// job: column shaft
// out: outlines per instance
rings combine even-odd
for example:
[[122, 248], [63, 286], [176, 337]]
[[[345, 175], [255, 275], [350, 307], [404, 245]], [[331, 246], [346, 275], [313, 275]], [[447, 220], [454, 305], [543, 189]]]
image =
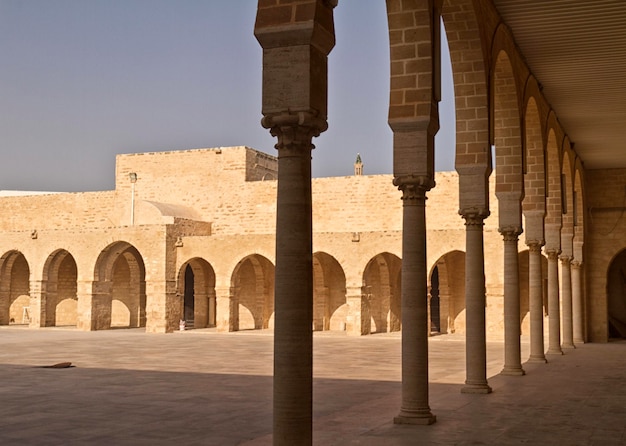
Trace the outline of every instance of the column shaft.
[[572, 306], [573, 328], [573, 342], [576, 344], [580, 344], [584, 343], [583, 305], [582, 294], [582, 285], [581, 264], [577, 261], [573, 261], [571, 264], [572, 292]]
[[506, 375], [515, 375], [519, 376], [525, 374], [521, 364], [521, 350], [520, 337], [521, 333], [520, 310], [519, 264], [518, 255], [518, 240], [519, 232], [515, 231], [502, 231], [504, 243], [504, 318], [505, 344], [504, 367], [501, 374]]
[[549, 331], [548, 354], [563, 354], [560, 343], [560, 314], [559, 291], [558, 264], [558, 251], [547, 251], [548, 259], [548, 293]]
[[466, 377], [465, 386], [461, 389], [461, 393], [491, 393], [492, 389], [488, 384], [486, 374], [486, 339], [485, 314], [486, 298], [484, 266], [483, 216], [479, 214], [463, 215], [466, 221], [466, 277], [465, 281], [466, 289]]
[[570, 264], [571, 262], [571, 258], [567, 256], [561, 256], [561, 269], [562, 279], [561, 283], [562, 291], [562, 327], [563, 337], [562, 348], [575, 348], [573, 341], [573, 319], [572, 314], [573, 310], [572, 305], [572, 285]]
[[417, 185], [405, 184], [398, 187], [403, 191], [403, 227], [401, 312], [402, 316], [402, 403], [399, 415], [394, 418], [395, 424], [433, 424], [437, 418], [431, 413], [429, 405], [428, 372], [428, 313], [426, 248], [425, 189]]
[[529, 299], [530, 333], [530, 362], [547, 362], [545, 357], [544, 334], [544, 316], [543, 293], [542, 261], [541, 248], [540, 244], [531, 244], [529, 247]]
[[274, 443], [283, 445], [310, 444], [312, 440], [312, 350], [313, 290], [311, 180], [311, 145], [309, 136], [307, 144], [297, 144], [293, 147], [278, 144], [278, 181], [276, 243], [275, 294], [274, 369], [273, 405], [274, 413]]

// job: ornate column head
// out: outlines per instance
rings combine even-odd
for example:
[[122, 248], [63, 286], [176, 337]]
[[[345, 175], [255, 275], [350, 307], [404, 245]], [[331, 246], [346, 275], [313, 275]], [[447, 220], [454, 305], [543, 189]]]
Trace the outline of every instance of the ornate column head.
[[306, 150], [310, 151], [315, 147], [312, 143], [312, 138], [318, 136], [327, 129], [328, 125], [324, 118], [320, 118], [314, 113], [301, 111], [296, 113], [287, 112], [265, 116], [261, 121], [262, 126], [270, 130], [271, 135], [278, 138], [275, 148], [279, 150], [284, 149], [297, 151]]
[[403, 192], [402, 199], [405, 204], [418, 204], [425, 205], [427, 191], [434, 187], [435, 182], [429, 176], [420, 176], [406, 175], [394, 178], [393, 183], [400, 190]]
[[490, 215], [490, 211], [488, 209], [480, 208], [470, 208], [468, 209], [463, 209], [459, 210], [459, 214], [465, 219], [465, 226], [469, 228], [471, 227], [482, 228], [484, 224], [484, 219]]

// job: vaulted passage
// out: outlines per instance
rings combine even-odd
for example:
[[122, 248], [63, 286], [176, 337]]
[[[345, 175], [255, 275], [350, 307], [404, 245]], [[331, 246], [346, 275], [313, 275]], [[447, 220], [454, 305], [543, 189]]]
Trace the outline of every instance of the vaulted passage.
[[28, 324], [30, 317], [29, 309], [30, 291], [29, 279], [30, 271], [27, 261], [23, 254], [17, 251], [11, 251], [0, 258], [0, 325], [17, 324]]
[[608, 303], [608, 312], [609, 334], [610, 338], [626, 338], [626, 250], [622, 250], [614, 259], [611, 263], [608, 273], [607, 285]]

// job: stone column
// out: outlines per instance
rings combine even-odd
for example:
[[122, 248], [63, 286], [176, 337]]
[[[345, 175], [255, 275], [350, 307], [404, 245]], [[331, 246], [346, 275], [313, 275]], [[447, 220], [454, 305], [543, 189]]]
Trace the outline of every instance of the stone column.
[[358, 286], [346, 286], [346, 302], [348, 306], [348, 310], [346, 320], [346, 331], [348, 335], [355, 336], [366, 335], [371, 333], [371, 319], [369, 307], [368, 295], [363, 290], [364, 287]]
[[306, 445], [312, 443], [312, 346], [313, 286], [311, 162], [312, 139], [327, 129], [327, 70], [328, 56], [335, 43], [333, 13], [336, 0], [283, 0], [279, 3], [259, 0], [255, 25], [255, 35], [263, 49], [262, 125], [277, 139], [278, 165], [276, 240], [273, 404], [273, 445]]
[[520, 337], [521, 333], [520, 312], [519, 264], [518, 255], [518, 239], [521, 229], [506, 229], [499, 231], [503, 234], [504, 248], [504, 319], [505, 341], [504, 368], [500, 374], [520, 376], [525, 374], [521, 364], [521, 350]]
[[466, 232], [466, 256], [465, 260], [466, 270], [465, 284], [466, 288], [466, 377], [465, 386], [461, 389], [461, 393], [477, 393], [484, 394], [491, 393], [492, 389], [488, 384], [486, 374], [486, 331], [485, 318], [486, 296], [484, 266], [484, 258], [483, 221], [488, 215], [488, 211], [478, 212], [468, 212], [462, 215], [465, 220]]
[[544, 341], [544, 322], [543, 287], [541, 245], [538, 243], [532, 243], [528, 245], [529, 249], [529, 305], [530, 327], [530, 351], [529, 362], [541, 362], [546, 363]]
[[325, 127], [312, 116], [303, 114], [299, 116], [288, 115], [273, 118], [271, 128], [272, 134], [278, 137], [278, 187], [276, 237], [274, 362], [274, 436], [282, 440], [276, 444], [308, 444], [312, 436], [312, 353], [313, 287], [312, 234], [311, 155], [312, 145], [311, 140]]
[[559, 291], [558, 264], [558, 258], [559, 252], [555, 250], [547, 250], [546, 253], [548, 257], [548, 295], [549, 329], [549, 339], [548, 354], [563, 354], [560, 343], [560, 314]]
[[31, 280], [30, 283], [29, 316], [29, 328], [37, 328], [46, 326], [47, 312], [47, 304], [46, 293], [43, 289], [41, 280]]
[[176, 279], [170, 280], [152, 280], [146, 283], [146, 289], [145, 293], [147, 297], [146, 304], [146, 333], [170, 333], [179, 329], [179, 322], [182, 316], [180, 298], [176, 292]]
[[425, 178], [411, 178], [410, 180], [400, 177], [393, 181], [402, 192], [403, 209], [402, 272], [401, 280], [402, 292], [401, 300], [402, 326], [402, 402], [399, 415], [394, 418], [395, 424], [433, 424], [437, 418], [431, 413], [429, 405], [428, 371], [428, 292], [426, 254], [426, 241], [425, 194], [432, 186], [432, 182]]
[[215, 315], [215, 324], [218, 332], [230, 332], [238, 330], [238, 305], [233, 305], [233, 299], [231, 287], [227, 286], [215, 287], [215, 300], [216, 304]]
[[584, 343], [584, 333], [582, 295], [582, 277], [581, 272], [582, 270], [580, 261], [574, 260], [571, 264], [572, 294], [572, 306], [573, 328], [573, 340], [574, 344], [580, 344]]
[[94, 282], [90, 281], [78, 280], [77, 283], [77, 329], [84, 331], [91, 331], [96, 329], [95, 316], [94, 317], [93, 287]]
[[210, 289], [208, 295], [208, 322], [207, 326], [212, 327], [216, 326], [216, 298], [215, 289]]
[[562, 255], [560, 256], [561, 264], [561, 272], [562, 276], [561, 285], [562, 311], [562, 331], [563, 337], [562, 348], [576, 348], [573, 342], [572, 293], [572, 284], [570, 264], [571, 264], [571, 256]]

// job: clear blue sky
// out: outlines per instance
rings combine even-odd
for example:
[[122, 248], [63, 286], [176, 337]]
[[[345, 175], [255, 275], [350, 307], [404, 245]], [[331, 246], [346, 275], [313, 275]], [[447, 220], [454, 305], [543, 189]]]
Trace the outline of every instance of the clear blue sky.
[[[80, 191], [113, 189], [115, 154], [225, 146], [246, 145], [274, 155], [274, 140], [261, 125], [261, 49], [253, 35], [257, 0], [0, 0], [0, 189]], [[341, 0], [335, 10], [336, 46], [329, 57], [329, 130], [314, 140], [313, 173], [315, 177], [351, 175], [357, 151], [361, 153], [367, 174], [392, 173], [392, 137], [387, 122], [389, 77], [389, 54], [384, 0]], [[453, 170], [453, 125], [451, 97], [444, 91], [443, 115], [436, 160], [438, 170]]]

